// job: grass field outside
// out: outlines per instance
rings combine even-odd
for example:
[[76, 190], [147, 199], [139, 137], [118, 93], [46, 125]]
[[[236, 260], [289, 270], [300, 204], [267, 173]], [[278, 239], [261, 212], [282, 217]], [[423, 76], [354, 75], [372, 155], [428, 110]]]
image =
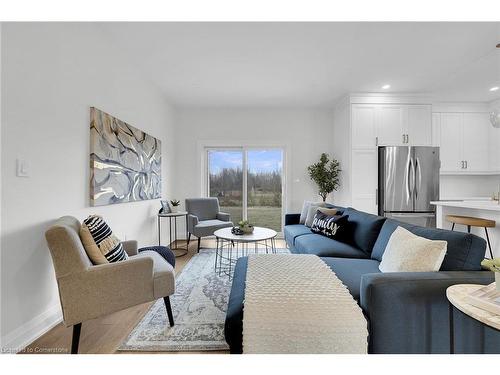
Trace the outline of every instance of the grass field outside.
[[[282, 212], [281, 207], [260, 206], [258, 207], [248, 207], [248, 218], [249, 222], [255, 226], [270, 228], [275, 230], [278, 232], [282, 232]], [[221, 212], [231, 213], [231, 221], [236, 225], [242, 218], [242, 208], [240, 207], [221, 206]]]

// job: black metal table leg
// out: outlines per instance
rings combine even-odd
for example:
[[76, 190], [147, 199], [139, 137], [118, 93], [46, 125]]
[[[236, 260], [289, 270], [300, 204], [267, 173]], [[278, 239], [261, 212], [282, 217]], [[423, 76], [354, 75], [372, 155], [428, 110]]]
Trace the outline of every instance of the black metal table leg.
[[487, 242], [490, 254], [490, 258], [492, 259], [494, 258], [492, 253], [492, 249], [491, 246], [488, 232], [486, 227], [483, 229], [485, 229], [486, 237], [487, 238]]
[[216, 237], [216, 246], [215, 263], [215, 269], [217, 272], [217, 262], [218, 258], [219, 244], [219, 239], [220, 238]]
[[158, 224], [157, 222], [158, 228], [158, 246], [161, 246], [161, 218], [159, 215], [157, 218]]
[[454, 345], [454, 312], [454, 308], [451, 302], [449, 302], [449, 329], [450, 349], [450, 354], [454, 354], [455, 350]]

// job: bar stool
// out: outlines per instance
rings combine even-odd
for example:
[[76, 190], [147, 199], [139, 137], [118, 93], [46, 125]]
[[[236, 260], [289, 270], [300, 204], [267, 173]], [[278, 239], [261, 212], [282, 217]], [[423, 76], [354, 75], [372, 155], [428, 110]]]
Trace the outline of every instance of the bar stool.
[[475, 227], [484, 228], [491, 259], [493, 259], [493, 256], [489, 237], [488, 233], [487, 228], [493, 228], [496, 226], [496, 222], [493, 220], [472, 217], [453, 215], [446, 215], [446, 220], [452, 223], [452, 232], [454, 229], [456, 224], [466, 225], [469, 234], [471, 231], [471, 227]]

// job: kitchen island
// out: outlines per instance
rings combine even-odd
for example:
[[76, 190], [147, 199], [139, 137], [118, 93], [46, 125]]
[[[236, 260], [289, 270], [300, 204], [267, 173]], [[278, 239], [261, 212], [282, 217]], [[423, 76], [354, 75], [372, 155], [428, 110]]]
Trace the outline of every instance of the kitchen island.
[[[489, 228], [488, 231], [494, 257], [500, 257], [500, 206], [498, 201], [488, 200], [444, 200], [442, 201], [432, 201], [431, 204], [436, 206], [436, 225], [438, 228], [451, 229], [451, 223], [446, 221], [446, 215], [457, 215], [474, 217], [493, 220], [498, 224], [495, 228]], [[485, 232], [483, 228], [475, 228], [473, 227], [470, 232], [485, 239]], [[456, 225], [454, 230], [461, 231], [465, 231], [468, 229], [464, 226]], [[489, 258], [489, 251], [487, 250], [486, 254]]]

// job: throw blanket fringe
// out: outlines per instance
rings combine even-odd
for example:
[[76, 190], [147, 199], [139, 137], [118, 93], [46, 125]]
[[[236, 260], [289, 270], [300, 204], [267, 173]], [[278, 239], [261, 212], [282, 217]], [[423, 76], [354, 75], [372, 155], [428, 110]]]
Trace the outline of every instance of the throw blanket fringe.
[[346, 288], [329, 267], [316, 255], [260, 254], [249, 255], [245, 294], [243, 326], [243, 353], [347, 353], [366, 354], [368, 337], [367, 323], [362, 311]]

